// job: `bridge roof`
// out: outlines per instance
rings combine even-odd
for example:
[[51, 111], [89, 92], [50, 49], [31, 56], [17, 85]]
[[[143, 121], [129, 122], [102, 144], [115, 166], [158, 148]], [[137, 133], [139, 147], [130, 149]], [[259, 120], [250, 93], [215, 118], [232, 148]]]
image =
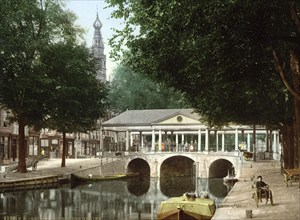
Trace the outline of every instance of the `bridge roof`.
[[135, 125], [150, 125], [157, 124], [165, 120], [173, 117], [177, 115], [181, 115], [194, 120], [198, 122], [199, 124], [201, 123], [199, 114], [198, 114], [192, 109], [151, 109], [149, 110], [128, 110], [113, 118], [103, 123], [104, 128], [105, 127], [114, 126]]
[[[101, 126], [107, 130], [117, 131], [125, 131], [129, 130], [134, 131], [147, 131], [155, 129], [164, 129], [176, 131], [196, 131], [200, 129], [206, 129], [207, 127], [206, 123], [200, 119], [202, 117], [191, 108], [186, 109], [158, 109], [136, 110], [128, 110], [105, 122]], [[227, 130], [232, 131], [236, 129], [253, 130], [253, 126], [230, 124], [224, 127], [220, 130]], [[261, 126], [256, 126], [256, 130], [265, 130], [265, 128]]]

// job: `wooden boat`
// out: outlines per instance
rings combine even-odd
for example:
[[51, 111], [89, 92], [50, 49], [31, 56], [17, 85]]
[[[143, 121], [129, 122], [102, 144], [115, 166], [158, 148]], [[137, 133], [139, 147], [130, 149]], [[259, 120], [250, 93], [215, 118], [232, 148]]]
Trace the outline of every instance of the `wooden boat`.
[[108, 175], [104, 176], [88, 174], [87, 176], [72, 174], [71, 175], [71, 182], [80, 182], [97, 181], [104, 181], [115, 180], [124, 179], [132, 177], [135, 177], [139, 175], [138, 173], [124, 173], [122, 174]]
[[161, 202], [158, 213], [157, 218], [159, 220], [194, 220], [211, 219], [215, 213], [216, 207], [214, 200], [206, 198], [199, 198], [195, 196], [187, 194], [182, 195], [184, 196], [170, 198], [169, 200]]

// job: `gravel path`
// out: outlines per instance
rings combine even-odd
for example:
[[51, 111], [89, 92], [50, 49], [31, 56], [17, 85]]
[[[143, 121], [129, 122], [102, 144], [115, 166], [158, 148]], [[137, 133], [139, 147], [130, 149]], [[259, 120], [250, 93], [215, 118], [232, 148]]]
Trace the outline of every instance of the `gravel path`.
[[[30, 167], [27, 171], [27, 173], [9, 172], [11, 173], [6, 174], [6, 175], [5, 179], [2, 173], [0, 176], [2, 181], [8, 180], [23, 179], [38, 177], [43, 176], [48, 176], [52, 175], [65, 176], [78, 171], [81, 170], [101, 165], [101, 159], [97, 158], [91, 158], [87, 159], [66, 159], [66, 167], [61, 167], [61, 159], [51, 159], [38, 161], [37, 170], [33, 171]], [[102, 163], [107, 163], [111, 161], [112, 159], [108, 160], [103, 160]]]

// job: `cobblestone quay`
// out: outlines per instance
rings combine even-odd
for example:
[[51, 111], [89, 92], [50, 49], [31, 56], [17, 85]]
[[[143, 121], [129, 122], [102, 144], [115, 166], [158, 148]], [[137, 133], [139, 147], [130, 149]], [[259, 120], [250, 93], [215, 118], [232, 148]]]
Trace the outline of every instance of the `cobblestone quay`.
[[[215, 220], [244, 219], [249, 219], [249, 218], [265, 220], [265, 219], [280, 220], [300, 220], [300, 193], [299, 182], [292, 183], [292, 187], [287, 187], [283, 174], [281, 172], [279, 161], [261, 161], [257, 162], [249, 161], [245, 161], [241, 173], [240, 180], [235, 185], [216, 212], [213, 218]], [[269, 203], [265, 205], [265, 200], [256, 207], [256, 204], [252, 196], [253, 191], [252, 186], [258, 175], [263, 176], [263, 181], [268, 184], [273, 193], [274, 206]], [[249, 214], [252, 213], [251, 217]]]

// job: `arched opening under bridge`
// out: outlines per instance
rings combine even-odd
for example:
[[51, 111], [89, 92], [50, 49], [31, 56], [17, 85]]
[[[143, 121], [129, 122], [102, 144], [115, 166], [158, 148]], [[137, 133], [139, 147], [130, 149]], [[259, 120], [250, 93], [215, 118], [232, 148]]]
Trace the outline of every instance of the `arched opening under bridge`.
[[180, 196], [186, 192], [195, 191], [195, 187], [194, 160], [184, 156], [175, 156], [168, 158], [161, 164], [160, 173], [160, 186], [161, 192], [165, 195], [169, 197]]
[[209, 178], [222, 178], [228, 175], [228, 171], [231, 175], [232, 174], [235, 172], [234, 169], [233, 164], [229, 161], [225, 159], [219, 159], [217, 160], [216, 160], [210, 165], [209, 170]]
[[172, 156], [174, 157], [167, 158], [161, 165], [160, 171], [160, 175], [161, 177], [168, 176], [193, 176], [193, 168], [194, 160], [184, 156]]
[[139, 173], [140, 176], [150, 177], [150, 167], [146, 160], [140, 158], [136, 158], [129, 162], [127, 169], [128, 172], [131, 173]]

